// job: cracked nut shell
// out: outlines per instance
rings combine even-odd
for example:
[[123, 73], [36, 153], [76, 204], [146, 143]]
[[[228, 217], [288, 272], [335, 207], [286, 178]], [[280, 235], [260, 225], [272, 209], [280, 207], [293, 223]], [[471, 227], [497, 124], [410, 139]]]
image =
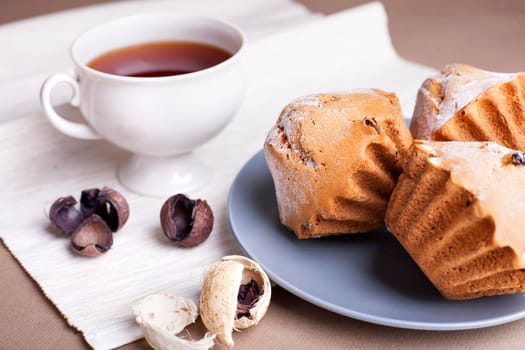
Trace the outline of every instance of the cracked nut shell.
[[111, 230], [103, 219], [99, 216], [95, 214], [92, 214], [78, 226], [71, 236], [71, 241], [73, 250], [82, 255], [91, 257], [100, 255], [110, 249], [113, 243], [113, 235]]
[[229, 347], [234, 345], [232, 334], [233, 330], [241, 330], [256, 325], [264, 316], [269, 306], [271, 295], [271, 286], [269, 278], [259, 265], [252, 260], [242, 256], [233, 255], [223, 257], [220, 262], [210, 267], [205, 276], [203, 288], [200, 297], [200, 305], [201, 319], [208, 330], [217, 336], [218, 341]]
[[213, 212], [205, 200], [199, 199], [193, 200], [182, 194], [177, 194], [167, 199], [161, 208], [160, 217], [161, 226], [165, 236], [178, 246], [183, 247], [193, 247], [198, 245], [207, 239], [212, 231], [214, 220]]
[[85, 218], [93, 214], [99, 215], [108, 225], [113, 232], [116, 232], [124, 226], [129, 217], [129, 205], [123, 196], [118, 192], [108, 187], [104, 186], [101, 190], [95, 188], [82, 191], [80, 202], [81, 211]]
[[105, 252], [110, 249], [113, 243], [113, 233], [121, 229], [127, 221], [129, 217], [129, 206], [122, 194], [108, 187], [104, 186], [102, 189], [94, 188], [85, 190], [81, 192], [80, 201], [80, 211], [76, 207], [77, 201], [71, 196], [60, 198], [54, 202], [50, 209], [49, 217], [52, 223], [67, 235], [71, 234], [71, 243], [74, 251], [86, 256], [97, 256]]
[[66, 197], [62, 197], [56, 200], [52, 205], [50, 209], [49, 216], [50, 221], [65, 234], [69, 235], [73, 233], [75, 229], [79, 226], [83, 219], [82, 213], [75, 208], [77, 201], [71, 196]]

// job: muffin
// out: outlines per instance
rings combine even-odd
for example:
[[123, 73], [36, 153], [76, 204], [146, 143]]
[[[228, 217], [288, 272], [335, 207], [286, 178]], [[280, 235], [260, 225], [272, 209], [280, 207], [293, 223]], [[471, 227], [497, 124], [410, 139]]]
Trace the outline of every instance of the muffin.
[[264, 147], [266, 160], [274, 181], [280, 221], [301, 239], [338, 234], [367, 232], [382, 227], [387, 203], [401, 171], [401, 157], [413, 140], [403, 118], [397, 97], [393, 94], [374, 89], [354, 91], [346, 94], [318, 94], [299, 98], [285, 107], [266, 139]]
[[510, 149], [491, 142], [441, 142], [415, 140], [404, 161], [403, 170], [387, 208], [385, 221], [387, 226], [442, 295], [449, 299], [468, 299], [492, 295], [525, 292], [525, 236], [522, 231], [525, 224], [525, 192], [520, 190], [525, 187], [525, 157], [522, 152]]
[[509, 148], [525, 150], [525, 73], [508, 74], [489, 72], [465, 65], [453, 64], [445, 67], [438, 76], [426, 80], [419, 90], [410, 129], [415, 139], [420, 139], [442, 141], [494, 141]]

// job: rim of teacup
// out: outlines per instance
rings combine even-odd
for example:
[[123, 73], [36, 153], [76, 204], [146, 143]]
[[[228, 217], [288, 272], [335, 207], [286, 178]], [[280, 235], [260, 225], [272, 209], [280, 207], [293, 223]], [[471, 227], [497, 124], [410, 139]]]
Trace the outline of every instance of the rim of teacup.
[[[85, 72], [99, 77], [124, 82], [143, 83], [164, 82], [191, 79], [223, 68], [234, 63], [239, 60], [245, 49], [246, 43], [246, 36], [242, 30], [237, 26], [225, 20], [210, 16], [196, 14], [177, 11], [165, 11], [163, 12], [151, 12], [138, 14], [117, 18], [100, 24], [89, 29], [78, 36], [73, 42], [70, 47], [70, 57], [77, 68]], [[138, 77], [126, 76], [102, 72], [87, 66], [88, 62], [82, 62], [75, 53], [79, 45], [81, 45], [82, 39], [104, 28], [105, 27], [143, 17], [153, 17], [160, 16], [166, 17], [171, 16], [181, 18], [209, 21], [227, 28], [231, 30], [237, 35], [240, 42], [239, 47], [235, 52], [230, 52], [231, 56], [225, 60], [213, 66], [196, 71], [178, 75], [155, 77]], [[116, 47], [112, 49], [118, 49], [121, 47]]]

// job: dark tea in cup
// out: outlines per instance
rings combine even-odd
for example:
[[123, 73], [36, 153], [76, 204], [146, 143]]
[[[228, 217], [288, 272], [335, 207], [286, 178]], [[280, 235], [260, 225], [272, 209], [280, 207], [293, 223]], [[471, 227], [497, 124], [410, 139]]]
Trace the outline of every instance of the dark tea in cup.
[[115, 75], [134, 77], [157, 77], [172, 76], [190, 73], [202, 70], [216, 65], [230, 58], [232, 54], [221, 48], [211, 45], [202, 43], [185, 41], [164, 41], [160, 42], [153, 42], [130, 46], [113, 50], [99, 56], [94, 59], [87, 64], [89, 67], [98, 71]]

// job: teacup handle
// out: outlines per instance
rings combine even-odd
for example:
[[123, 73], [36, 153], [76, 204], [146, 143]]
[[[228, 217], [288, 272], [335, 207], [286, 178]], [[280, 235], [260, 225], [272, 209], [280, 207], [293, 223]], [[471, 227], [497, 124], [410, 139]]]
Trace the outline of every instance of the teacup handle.
[[51, 92], [55, 85], [62, 83], [68, 83], [73, 89], [73, 95], [69, 103], [75, 107], [79, 107], [79, 86], [77, 81], [68, 75], [63, 73], [59, 73], [49, 77], [43, 84], [40, 93], [40, 102], [47, 118], [56, 129], [69, 136], [81, 139], [101, 139], [102, 137], [92, 127], [85, 123], [78, 123], [69, 121], [65, 119], [57, 113], [51, 103]]

